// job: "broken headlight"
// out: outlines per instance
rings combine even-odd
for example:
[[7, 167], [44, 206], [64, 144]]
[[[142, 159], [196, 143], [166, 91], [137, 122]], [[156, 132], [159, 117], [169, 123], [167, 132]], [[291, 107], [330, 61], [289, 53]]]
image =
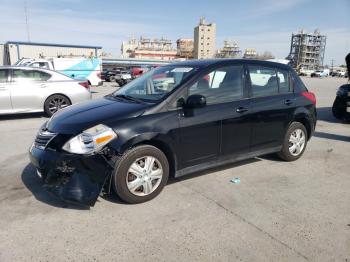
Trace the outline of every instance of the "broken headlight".
[[112, 140], [117, 137], [116, 133], [110, 128], [102, 124], [100, 124], [93, 127], [83, 131], [82, 133], [72, 138], [63, 145], [62, 149], [70, 153], [81, 154], [90, 154], [95, 153], [99, 151], [107, 144]]

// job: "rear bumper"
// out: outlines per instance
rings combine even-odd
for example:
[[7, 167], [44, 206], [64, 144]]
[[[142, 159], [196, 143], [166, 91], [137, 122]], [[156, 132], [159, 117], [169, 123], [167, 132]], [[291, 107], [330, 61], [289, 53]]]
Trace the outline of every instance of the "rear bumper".
[[36, 168], [41, 175], [44, 187], [51, 193], [60, 199], [66, 202], [72, 202], [93, 207], [102, 189], [105, 182], [110, 175], [112, 170], [102, 155], [83, 156], [58, 152], [51, 150], [43, 150], [32, 146], [29, 151], [29, 157], [31, 162]]

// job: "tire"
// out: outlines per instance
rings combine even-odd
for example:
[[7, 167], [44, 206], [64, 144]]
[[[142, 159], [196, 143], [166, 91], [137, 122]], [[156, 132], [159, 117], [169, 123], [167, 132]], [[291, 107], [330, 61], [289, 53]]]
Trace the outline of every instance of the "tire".
[[116, 79], [116, 77], [114, 76], [110, 76], [109, 78], [109, 82], [114, 82]]
[[342, 119], [344, 116], [344, 112], [346, 112], [346, 106], [344, 106], [340, 100], [340, 98], [336, 97], [336, 98], [333, 104], [332, 109], [333, 116], [337, 119]]
[[[282, 148], [278, 155], [282, 160], [289, 161], [294, 161], [300, 158], [303, 154], [305, 150], [307, 145], [308, 137], [307, 131], [305, 127], [302, 123], [298, 122], [292, 122], [289, 127], [285, 135], [285, 137], [283, 141]], [[298, 135], [299, 129], [302, 133], [303, 134], [299, 137], [303, 137], [303, 143], [301, 147], [302, 138], [298, 139]], [[296, 142], [295, 143], [290, 141], [291, 139]], [[292, 138], [292, 134], [293, 134], [293, 138]], [[299, 142], [299, 146], [298, 148], [298, 144]], [[294, 150], [293, 148], [294, 145]]]
[[44, 110], [47, 115], [48, 116], [50, 117], [59, 110], [68, 106], [72, 104], [71, 103], [69, 99], [66, 96], [57, 94], [56, 95], [52, 95], [46, 99], [45, 103], [44, 104]]
[[[116, 194], [124, 201], [130, 204], [135, 204], [145, 202], [151, 200], [159, 194], [167, 183], [169, 175], [169, 164], [167, 158], [162, 151], [155, 147], [150, 145], [142, 145], [131, 149], [126, 152], [117, 160], [113, 174], [113, 187]], [[152, 163], [151, 168], [147, 168], [146, 163]], [[154, 158], [154, 162], [152, 162], [152, 158]]]

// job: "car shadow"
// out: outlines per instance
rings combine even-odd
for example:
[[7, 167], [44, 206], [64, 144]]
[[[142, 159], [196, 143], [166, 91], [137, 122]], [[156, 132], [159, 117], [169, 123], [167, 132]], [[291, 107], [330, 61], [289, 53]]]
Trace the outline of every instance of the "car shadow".
[[317, 108], [317, 119], [323, 121], [332, 122], [332, 123], [336, 122], [340, 122], [332, 115], [332, 108], [330, 107], [319, 107], [321, 108]]
[[319, 120], [328, 122], [333, 123], [343, 123], [343, 121], [335, 118], [333, 115], [332, 111], [332, 107], [319, 107], [321, 108], [317, 108], [317, 119]]
[[17, 120], [21, 119], [38, 118], [47, 118], [47, 117], [44, 113], [40, 112], [41, 113], [30, 113], [20, 114], [16, 114], [0, 115], [0, 121], [3, 120]]
[[[49, 205], [59, 208], [71, 209], [84, 210], [89, 210], [90, 207], [67, 203], [57, 198], [44, 189], [41, 180], [36, 173], [35, 167], [31, 164], [27, 164], [27, 166], [22, 170], [21, 178], [23, 183], [38, 201], [42, 202]], [[237, 167], [257, 162], [262, 160], [259, 158], [254, 158], [245, 160], [212, 168], [202, 171], [193, 173], [182, 177], [176, 178], [172, 175], [169, 179], [167, 185], [170, 185], [182, 181], [209, 174], [209, 173], [222, 171], [223, 170]], [[123, 201], [112, 191], [108, 194], [102, 194], [101, 198], [105, 200], [116, 204], [120, 204], [129, 205]], [[96, 204], [99, 202], [98, 198]]]
[[38, 201], [42, 202], [49, 205], [60, 208], [71, 209], [86, 210], [90, 209], [89, 207], [85, 206], [81, 206], [79, 205], [66, 203], [55, 197], [48, 192], [43, 188], [41, 179], [40, 179], [36, 173], [36, 170], [34, 166], [30, 164], [26, 164], [28, 165], [23, 169], [21, 176], [22, 181], [23, 183]]
[[261, 159], [257, 158], [252, 158], [250, 159], [244, 160], [233, 163], [223, 165], [207, 169], [202, 171], [196, 172], [183, 176], [176, 178], [174, 176], [170, 176], [167, 185], [170, 185], [177, 182], [183, 181], [201, 176], [206, 175], [210, 173], [222, 171], [226, 169], [234, 168], [237, 167], [253, 163], [257, 162], [262, 161]]
[[350, 142], [350, 136], [339, 135], [330, 133], [315, 131], [313, 135], [314, 136], [320, 138], [328, 139], [332, 140], [336, 140], [344, 142]]

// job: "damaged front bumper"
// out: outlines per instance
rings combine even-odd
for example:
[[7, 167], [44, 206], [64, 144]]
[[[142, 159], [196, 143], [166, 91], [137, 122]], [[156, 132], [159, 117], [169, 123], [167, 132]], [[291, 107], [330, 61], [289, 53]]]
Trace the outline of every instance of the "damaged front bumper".
[[102, 190], [103, 186], [110, 177], [113, 169], [103, 154], [83, 155], [70, 154], [49, 149], [42, 149], [37, 147], [33, 144], [30, 149], [29, 154], [31, 162], [37, 169], [38, 173], [42, 178], [45, 188], [60, 199], [66, 202], [83, 204], [84, 205], [93, 206]]

